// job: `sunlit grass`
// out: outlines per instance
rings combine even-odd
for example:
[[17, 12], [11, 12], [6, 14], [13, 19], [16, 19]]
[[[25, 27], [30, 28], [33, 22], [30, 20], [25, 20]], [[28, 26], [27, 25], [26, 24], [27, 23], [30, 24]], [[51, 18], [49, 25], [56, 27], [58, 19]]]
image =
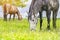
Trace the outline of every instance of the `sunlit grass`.
[[60, 19], [57, 19], [57, 23], [56, 21], [57, 26], [56, 30], [54, 29], [53, 29], [52, 25], [52, 21], [50, 25], [51, 29], [52, 30], [48, 31], [46, 30], [47, 24], [46, 18], [43, 18], [43, 24], [42, 29], [43, 30], [39, 31], [40, 26], [39, 28], [39, 19], [38, 21], [37, 28], [36, 26], [36, 31], [30, 31], [29, 26], [29, 24], [27, 19], [22, 19], [24, 20], [18, 21], [16, 18], [13, 22], [13, 20], [5, 22], [5, 21], [2, 20], [4, 19], [0, 19], [0, 40], [60, 40]]

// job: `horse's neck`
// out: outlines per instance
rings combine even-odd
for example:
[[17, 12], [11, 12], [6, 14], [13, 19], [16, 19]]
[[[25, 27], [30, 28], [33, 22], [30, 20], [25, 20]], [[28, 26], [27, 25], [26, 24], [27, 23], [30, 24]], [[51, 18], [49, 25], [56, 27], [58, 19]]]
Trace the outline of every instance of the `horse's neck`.
[[36, 0], [32, 0], [29, 10], [29, 13], [33, 7], [34, 4]]
[[19, 10], [17, 10], [18, 12], [19, 17], [20, 15], [20, 14]]

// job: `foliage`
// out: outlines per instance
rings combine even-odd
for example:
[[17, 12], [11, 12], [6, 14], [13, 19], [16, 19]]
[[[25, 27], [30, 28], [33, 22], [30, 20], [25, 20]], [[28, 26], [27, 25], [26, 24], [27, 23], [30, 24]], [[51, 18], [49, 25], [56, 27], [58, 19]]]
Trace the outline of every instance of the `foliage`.
[[52, 21], [51, 23], [50, 27], [51, 25], [51, 30], [49, 31], [46, 30], [47, 22], [46, 24], [46, 19], [43, 19], [43, 26], [41, 27], [43, 27], [41, 31], [39, 31], [39, 20], [37, 26], [36, 31], [30, 31], [29, 26], [28, 20], [26, 19], [22, 19], [24, 20], [18, 21], [16, 18], [13, 22], [13, 20], [5, 22], [5, 21], [2, 20], [4, 19], [0, 19], [0, 40], [60, 40], [60, 29], [59, 31], [60, 27], [60, 24], [59, 26], [60, 20], [60, 19], [57, 19], [57, 29], [55, 31], [52, 26]]
[[25, 2], [29, 1], [27, 0], [0, 0], [0, 5], [4, 5], [2, 4], [7, 3], [12, 4], [17, 6], [24, 7], [26, 6]]

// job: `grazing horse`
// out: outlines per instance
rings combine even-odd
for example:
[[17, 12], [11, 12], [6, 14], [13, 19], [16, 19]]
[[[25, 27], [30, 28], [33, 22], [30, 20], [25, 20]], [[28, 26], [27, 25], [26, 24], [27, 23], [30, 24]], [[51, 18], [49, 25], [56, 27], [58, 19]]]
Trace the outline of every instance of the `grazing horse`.
[[47, 21], [47, 28], [49, 31], [50, 27], [50, 20], [51, 10], [53, 13], [53, 27], [56, 28], [56, 18], [59, 6], [59, 4], [58, 0], [32, 0], [31, 4], [29, 9], [28, 18], [30, 25], [30, 29], [32, 30], [36, 30], [37, 20], [38, 22], [37, 15], [38, 11], [39, 12], [40, 18], [40, 31], [42, 28], [42, 11], [46, 11]]
[[15, 17], [15, 14], [19, 15], [18, 16], [18, 20], [21, 20], [22, 18], [22, 16], [19, 11], [17, 7], [9, 4], [4, 4], [3, 7], [4, 16], [4, 20], [7, 21], [7, 15], [10, 14], [10, 16], [9, 21], [11, 19], [11, 15], [13, 15], [13, 21]]

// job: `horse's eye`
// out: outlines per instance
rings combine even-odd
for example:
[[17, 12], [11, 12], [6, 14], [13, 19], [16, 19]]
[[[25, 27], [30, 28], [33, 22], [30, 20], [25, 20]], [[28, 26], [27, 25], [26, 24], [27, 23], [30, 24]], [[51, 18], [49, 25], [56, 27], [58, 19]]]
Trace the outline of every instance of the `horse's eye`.
[[33, 19], [32, 21], [34, 21]]

